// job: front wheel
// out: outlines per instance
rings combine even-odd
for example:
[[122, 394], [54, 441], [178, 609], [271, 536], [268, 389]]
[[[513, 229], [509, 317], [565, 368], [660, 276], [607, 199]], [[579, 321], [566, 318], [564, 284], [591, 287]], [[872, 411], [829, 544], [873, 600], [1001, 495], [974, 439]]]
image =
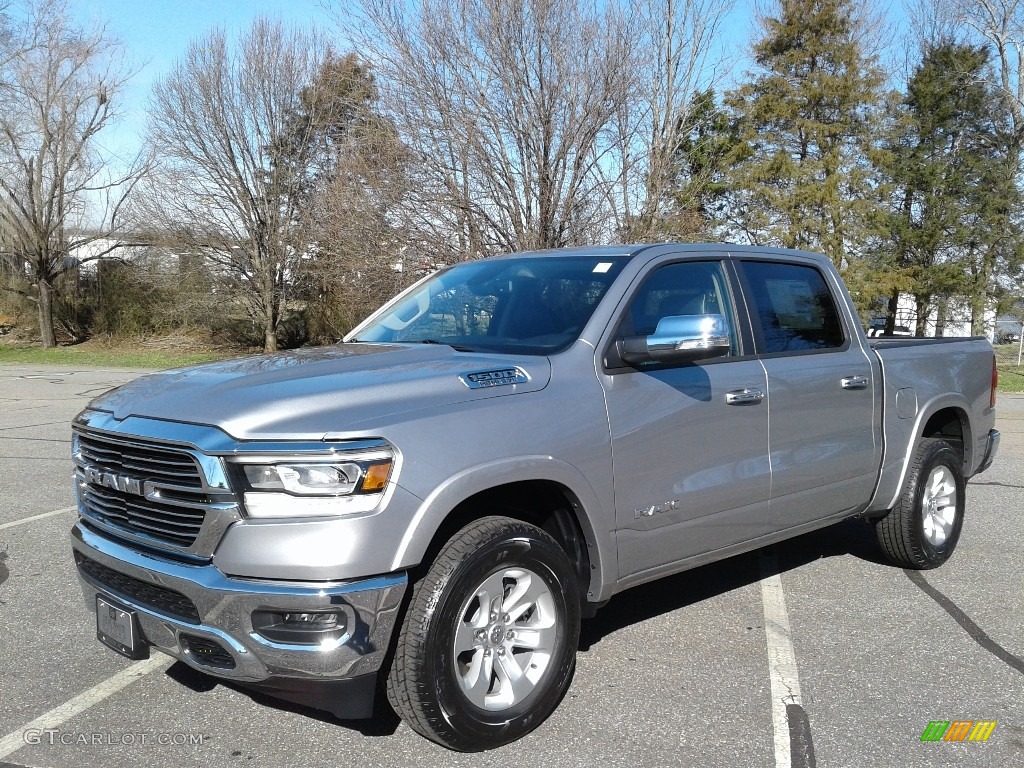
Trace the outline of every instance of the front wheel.
[[965, 485], [959, 455], [948, 442], [938, 439], [923, 439], [918, 446], [908, 472], [902, 493], [897, 505], [875, 524], [877, 537], [882, 550], [893, 563], [902, 567], [923, 570], [937, 567], [946, 561], [954, 551], [962, 529], [965, 498]]
[[420, 734], [453, 750], [474, 751], [493, 748], [520, 738], [543, 722], [559, 703], [571, 680], [579, 634], [580, 606], [574, 570], [564, 551], [545, 531], [526, 523], [503, 517], [487, 517], [464, 527], [446, 544], [415, 588], [403, 624], [387, 684], [389, 701], [406, 722]]

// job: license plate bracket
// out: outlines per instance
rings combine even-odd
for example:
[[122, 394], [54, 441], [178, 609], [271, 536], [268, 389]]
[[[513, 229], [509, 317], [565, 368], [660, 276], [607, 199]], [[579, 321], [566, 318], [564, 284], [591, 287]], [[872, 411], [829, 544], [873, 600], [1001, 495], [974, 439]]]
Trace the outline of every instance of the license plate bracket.
[[127, 658], [137, 660], [150, 658], [149, 645], [144, 641], [136, 612], [120, 605], [101, 595], [96, 595], [97, 640]]

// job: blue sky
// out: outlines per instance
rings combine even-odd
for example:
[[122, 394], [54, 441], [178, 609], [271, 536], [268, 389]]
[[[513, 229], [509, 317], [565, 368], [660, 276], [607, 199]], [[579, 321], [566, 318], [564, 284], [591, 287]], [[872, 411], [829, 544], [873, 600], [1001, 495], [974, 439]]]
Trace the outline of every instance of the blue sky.
[[[190, 41], [207, 33], [211, 28], [222, 27], [231, 39], [246, 29], [255, 17], [262, 15], [301, 25], [316, 24], [331, 32], [335, 24], [320, 0], [69, 0], [69, 7], [77, 22], [85, 26], [97, 22], [106, 23], [108, 31], [124, 44], [129, 61], [138, 72], [129, 83], [121, 101], [123, 118], [101, 135], [101, 144], [107, 149], [125, 158], [139, 150], [145, 129], [145, 111], [153, 82], [166, 73], [177, 59], [184, 54]], [[755, 26], [752, 10], [757, 0], [736, 0], [735, 6], [724, 24], [716, 41], [719, 55], [723, 55], [732, 63], [728, 77], [739, 78], [747, 67], [742, 59]], [[900, 0], [894, 0], [888, 11], [899, 19]], [[334, 0], [334, 8], [344, 8], [347, 0]]]
[[[135, 153], [141, 145], [146, 121], [145, 111], [153, 82], [166, 73], [185, 52], [190, 41], [205, 34], [213, 27], [225, 28], [230, 40], [246, 29], [254, 18], [263, 15], [301, 25], [316, 24], [329, 31], [335, 26], [321, 0], [69, 0], [69, 7], [77, 22], [87, 26], [93, 23], [105, 23], [109, 32], [124, 44], [129, 62], [138, 72], [129, 83], [121, 101], [121, 111], [124, 117], [102, 134], [100, 143], [107, 149], [125, 158]], [[723, 53], [733, 60], [738, 49], [744, 49], [753, 27], [751, 15], [747, 9], [754, 0], [737, 0], [736, 5], [717, 42]], [[344, 8], [347, 0], [334, 0], [334, 8]]]
[[317, 24], [328, 30], [333, 24], [318, 0], [71, 0], [69, 7], [79, 24], [105, 23], [109, 32], [124, 44], [128, 60], [138, 72], [129, 83], [120, 103], [124, 119], [101, 135], [101, 145], [121, 155], [137, 151], [145, 128], [145, 109], [153, 82], [167, 72], [178, 58], [184, 54], [190, 41], [205, 34], [214, 27], [222, 27], [231, 39], [246, 29], [254, 18], [262, 15], [301, 25]]

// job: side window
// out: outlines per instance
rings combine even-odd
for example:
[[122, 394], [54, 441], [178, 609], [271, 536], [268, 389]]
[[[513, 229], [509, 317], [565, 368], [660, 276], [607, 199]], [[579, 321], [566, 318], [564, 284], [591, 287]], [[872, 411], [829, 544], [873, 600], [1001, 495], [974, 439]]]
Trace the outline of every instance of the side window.
[[763, 353], [770, 353], [828, 349], [842, 347], [845, 341], [840, 319], [831, 293], [820, 271], [809, 266], [771, 262], [743, 261], [741, 266], [751, 293], [753, 319], [755, 331], [760, 330]]
[[620, 325], [619, 336], [650, 335], [654, 333], [660, 320], [668, 316], [716, 314], [724, 316], [730, 328], [731, 340], [731, 355], [738, 355], [737, 332], [727, 289], [726, 279], [720, 262], [678, 262], [660, 267], [647, 277], [634, 296], [627, 312]]

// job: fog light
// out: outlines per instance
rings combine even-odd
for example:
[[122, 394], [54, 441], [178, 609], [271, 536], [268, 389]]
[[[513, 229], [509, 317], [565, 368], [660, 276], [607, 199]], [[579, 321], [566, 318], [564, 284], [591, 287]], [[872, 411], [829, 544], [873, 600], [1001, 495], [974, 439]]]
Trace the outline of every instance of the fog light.
[[283, 616], [283, 624], [288, 625], [293, 624], [299, 626], [314, 627], [318, 629], [336, 628], [338, 626], [339, 616], [337, 613], [285, 613]]
[[335, 647], [348, 639], [354, 622], [354, 617], [349, 606], [341, 606], [336, 609], [328, 611], [306, 612], [292, 612], [263, 610], [252, 613], [253, 630], [262, 637], [273, 642], [303, 645], [318, 645], [324, 648]]

